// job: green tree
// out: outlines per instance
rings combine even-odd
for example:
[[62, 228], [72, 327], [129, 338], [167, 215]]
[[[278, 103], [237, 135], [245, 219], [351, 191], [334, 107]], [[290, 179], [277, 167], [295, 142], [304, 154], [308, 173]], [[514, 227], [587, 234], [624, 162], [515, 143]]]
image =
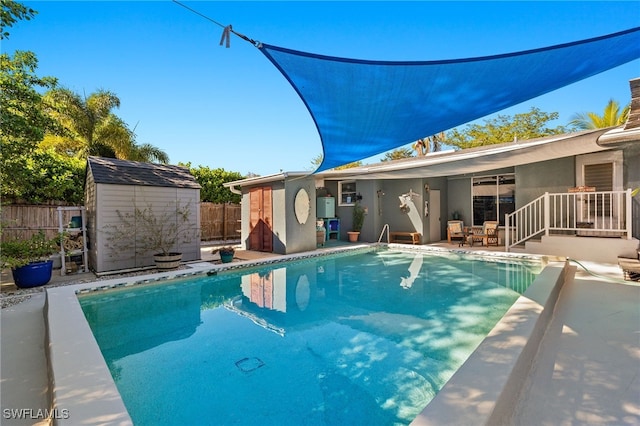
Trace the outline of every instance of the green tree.
[[381, 162], [391, 161], [401, 159], [411, 158], [414, 157], [412, 149], [404, 147], [402, 147], [385, 153], [384, 157], [381, 160]]
[[574, 115], [569, 123], [569, 125], [581, 130], [586, 130], [619, 126], [625, 124], [628, 118], [630, 110], [630, 104], [621, 110], [618, 102], [611, 99], [605, 107], [602, 115], [601, 116], [594, 112], [578, 113]]
[[240, 195], [232, 193], [229, 189], [223, 186], [224, 183], [240, 180], [245, 178], [238, 172], [227, 171], [222, 168], [218, 168], [212, 169], [205, 166], [192, 167], [190, 162], [186, 164], [178, 164], [189, 169], [191, 174], [194, 176], [201, 187], [200, 194], [200, 200], [204, 202], [224, 203], [226, 202], [239, 203], [241, 199]]
[[559, 117], [558, 112], [546, 113], [532, 107], [529, 113], [516, 114], [512, 117], [508, 115], [498, 115], [495, 119], [485, 120], [485, 125], [475, 124], [469, 124], [462, 130], [454, 129], [447, 134], [446, 143], [461, 149], [508, 142], [520, 139], [524, 140], [564, 133], [568, 131], [563, 125], [554, 128], [546, 127], [549, 122]]
[[[3, 202], [24, 202], [37, 204], [51, 200], [62, 200], [72, 203], [81, 203], [83, 196], [84, 162], [68, 158], [51, 151], [38, 149], [38, 145], [47, 132], [56, 131], [56, 124], [46, 112], [46, 106], [40, 91], [55, 89], [58, 80], [52, 77], [40, 77], [36, 75], [38, 63], [36, 55], [28, 51], [16, 51], [12, 56], [6, 53], [0, 54], [0, 193]], [[0, 38], [5, 39], [9, 37], [8, 29], [20, 20], [30, 20], [37, 12], [16, 2], [8, 0], [1, 0], [0, 18], [2, 27]]]
[[322, 153], [311, 159], [311, 165], [310, 169], [313, 170], [317, 169], [322, 162], [323, 158], [323, 157]]
[[363, 165], [362, 161], [357, 161], [349, 163], [333, 168], [333, 170], [342, 170], [359, 167]]
[[36, 11], [12, 0], [0, 0], [0, 39], [9, 39], [9, 33], [6, 28], [14, 27], [12, 26], [20, 20], [29, 20], [37, 14]]
[[[37, 89], [46, 89], [55, 87], [57, 80], [52, 77], [39, 77], [35, 74], [38, 62], [34, 53], [26, 51], [16, 51], [12, 57], [5, 53], [0, 55], [0, 116], [3, 142], [26, 144], [26, 146], [19, 146], [18, 150], [34, 148], [37, 143], [42, 140], [46, 131], [53, 129], [54, 123], [44, 111], [43, 100]], [[3, 154], [6, 147], [3, 145]]]
[[37, 149], [33, 151], [27, 151], [6, 156], [3, 153], [2, 180], [0, 184], [3, 203], [15, 203], [19, 202], [31, 204], [40, 204], [51, 200], [64, 201], [73, 204], [81, 204], [84, 197], [83, 188], [86, 163], [82, 160], [65, 156], [50, 150]]
[[169, 163], [169, 157], [164, 151], [157, 147], [151, 144], [146, 143], [144, 144], [136, 144], [130, 149], [129, 159], [134, 161], [145, 162], [150, 162], [154, 161], [165, 164]]
[[125, 122], [111, 111], [120, 106], [120, 100], [114, 93], [102, 89], [84, 97], [68, 89], [58, 88], [47, 92], [44, 96], [50, 116], [60, 125], [61, 130], [57, 132], [48, 134], [43, 143], [43, 147], [47, 148], [51, 147], [62, 153], [82, 158], [92, 155], [149, 162], [154, 161], [162, 163], [168, 163], [168, 157], [165, 152], [149, 144], [140, 145], [136, 144], [136, 135]]

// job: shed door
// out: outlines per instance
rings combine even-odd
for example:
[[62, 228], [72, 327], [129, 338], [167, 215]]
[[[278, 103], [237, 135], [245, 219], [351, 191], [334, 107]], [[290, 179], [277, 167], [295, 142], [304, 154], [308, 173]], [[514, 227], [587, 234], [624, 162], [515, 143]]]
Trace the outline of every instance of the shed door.
[[272, 192], [271, 187], [259, 187], [250, 190], [250, 218], [249, 241], [249, 249], [259, 251], [272, 252], [273, 248], [272, 219]]

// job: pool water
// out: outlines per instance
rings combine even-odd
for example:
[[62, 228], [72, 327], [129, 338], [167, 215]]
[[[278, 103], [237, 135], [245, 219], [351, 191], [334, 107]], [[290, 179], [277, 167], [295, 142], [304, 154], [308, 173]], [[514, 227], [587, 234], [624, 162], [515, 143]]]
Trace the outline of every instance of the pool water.
[[79, 296], [79, 300], [131, 417], [135, 425], [281, 425], [285, 424], [330, 425], [358, 424], [375, 425], [408, 424], [429, 402], [490, 331], [541, 270], [541, 264], [489, 262], [456, 254], [447, 255], [393, 251], [375, 251], [350, 255], [326, 256], [246, 270], [150, 285], [142, 285]]

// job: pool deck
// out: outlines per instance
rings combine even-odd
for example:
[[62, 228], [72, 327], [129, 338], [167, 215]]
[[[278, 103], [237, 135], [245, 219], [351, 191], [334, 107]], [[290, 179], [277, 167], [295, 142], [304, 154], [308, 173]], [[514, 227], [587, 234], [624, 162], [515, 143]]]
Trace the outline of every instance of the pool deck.
[[[573, 265], [576, 269], [575, 277], [566, 282], [560, 294], [553, 316], [544, 336], [525, 385], [512, 414], [512, 425], [558, 425], [595, 424], [640, 425], [640, 286], [609, 281], [592, 275]], [[0, 316], [1, 335], [0, 342], [0, 396], [3, 416], [0, 423], [4, 425], [41, 425], [50, 423], [38, 417], [38, 410], [49, 409], [47, 364], [45, 356], [44, 292], [36, 292], [29, 299], [3, 309]], [[581, 262], [593, 273], [622, 280], [622, 272], [617, 265], [598, 264], [591, 262]], [[96, 278], [91, 274], [78, 274], [64, 277], [54, 276], [52, 286]], [[236, 251], [236, 258], [250, 260], [274, 255], [256, 252]], [[203, 247], [202, 261], [216, 261], [210, 247]], [[9, 419], [7, 410], [21, 410], [23, 419]], [[11, 285], [3, 274], [2, 281], [3, 292], [9, 290]], [[458, 246], [439, 243], [440, 247], [453, 248]]]

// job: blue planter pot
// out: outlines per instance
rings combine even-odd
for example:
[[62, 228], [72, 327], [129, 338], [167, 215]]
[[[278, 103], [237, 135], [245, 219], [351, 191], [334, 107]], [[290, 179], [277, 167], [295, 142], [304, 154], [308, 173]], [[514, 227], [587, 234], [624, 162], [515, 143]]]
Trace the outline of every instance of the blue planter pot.
[[12, 273], [15, 285], [20, 288], [28, 288], [40, 286], [46, 284], [50, 281], [52, 274], [53, 260], [47, 260], [49, 261], [36, 262], [20, 267], [12, 269]]
[[227, 263], [232, 262], [234, 255], [234, 253], [222, 253], [221, 251], [220, 256], [222, 263]]

